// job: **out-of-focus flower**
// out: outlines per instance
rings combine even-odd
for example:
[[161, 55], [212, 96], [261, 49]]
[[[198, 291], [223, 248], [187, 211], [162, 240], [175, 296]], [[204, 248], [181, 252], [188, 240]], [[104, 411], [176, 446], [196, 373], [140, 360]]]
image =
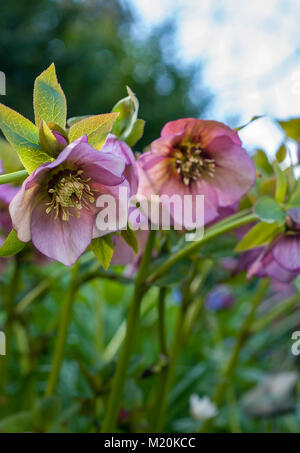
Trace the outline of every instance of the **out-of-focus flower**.
[[190, 397], [190, 413], [192, 417], [196, 420], [200, 421], [204, 421], [211, 418], [216, 416], [218, 412], [217, 409], [216, 405], [211, 401], [209, 397], [205, 396], [201, 398], [196, 394], [192, 394]]
[[113, 240], [115, 245], [114, 248], [114, 253], [111, 261], [111, 265], [126, 266], [125, 275], [130, 276], [134, 275], [138, 268], [144, 252], [146, 247], [149, 231], [141, 230], [136, 230], [135, 233], [137, 238], [138, 244], [138, 253], [136, 254], [129, 245], [125, 242], [123, 238], [116, 236], [114, 236]]
[[296, 407], [295, 388], [299, 377], [296, 371], [289, 371], [268, 375], [256, 386], [245, 394], [241, 401], [241, 404], [247, 415], [258, 417], [264, 417], [273, 416], [288, 412], [294, 411]]
[[37, 168], [24, 182], [21, 189], [10, 204], [10, 214], [19, 239], [24, 242], [32, 241], [35, 247], [42, 253], [48, 257], [68, 265], [72, 265], [86, 249], [93, 237], [98, 235], [94, 231], [94, 222], [95, 216], [99, 210], [96, 206], [96, 199], [102, 194], [109, 194], [117, 197], [118, 187], [127, 182], [124, 176], [125, 164], [124, 160], [109, 152], [100, 152], [94, 149], [88, 142], [87, 136], [82, 136], [65, 148], [53, 162], [44, 164]]
[[300, 273], [300, 208], [294, 208], [287, 211], [287, 231], [279, 236], [270, 244], [262, 249], [258, 257], [249, 268], [247, 274], [248, 278], [254, 275], [261, 277], [271, 277], [282, 282], [289, 282]]
[[216, 310], [225, 309], [231, 307], [234, 301], [234, 297], [232, 293], [228, 287], [224, 285], [218, 285], [210, 292], [208, 294], [206, 298], [205, 304], [208, 308], [212, 310]]
[[256, 175], [253, 161], [242, 147], [241, 142], [236, 132], [219, 122], [187, 118], [167, 123], [163, 129], [160, 138], [153, 142], [150, 150], [139, 157], [138, 162], [140, 177], [139, 193], [149, 198], [152, 194], [172, 196], [176, 194], [181, 196], [182, 205], [180, 210], [178, 205], [169, 207], [171, 216], [175, 224], [182, 225], [182, 212], [184, 212], [183, 195], [192, 195], [192, 205], [193, 219], [191, 228], [203, 226], [202, 214], [197, 215], [196, 202], [196, 195], [204, 195], [204, 220], [206, 224], [217, 218], [220, 214], [220, 209], [231, 206], [239, 200], [254, 184]]

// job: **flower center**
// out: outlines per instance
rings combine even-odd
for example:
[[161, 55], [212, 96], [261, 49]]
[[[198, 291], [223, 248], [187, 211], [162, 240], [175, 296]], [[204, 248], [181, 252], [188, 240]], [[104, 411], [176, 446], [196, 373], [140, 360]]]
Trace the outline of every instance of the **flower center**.
[[196, 181], [206, 176], [212, 177], [214, 176], [216, 164], [214, 159], [211, 159], [207, 152], [202, 149], [199, 145], [195, 144], [188, 143], [188, 144], [181, 145], [176, 149], [174, 154], [175, 160], [176, 171], [181, 177], [185, 185], [189, 185], [192, 181]]
[[80, 218], [80, 211], [84, 208], [88, 210], [89, 209], [89, 205], [95, 201], [94, 194], [95, 190], [91, 189], [88, 183], [91, 178], [85, 179], [82, 176], [83, 170], [76, 171], [64, 170], [54, 176], [49, 183], [48, 190], [51, 201], [45, 205], [47, 205], [46, 213], [48, 214], [54, 209], [56, 220], [61, 212], [63, 221], [68, 221], [73, 214], [69, 211], [74, 208], [77, 218]]

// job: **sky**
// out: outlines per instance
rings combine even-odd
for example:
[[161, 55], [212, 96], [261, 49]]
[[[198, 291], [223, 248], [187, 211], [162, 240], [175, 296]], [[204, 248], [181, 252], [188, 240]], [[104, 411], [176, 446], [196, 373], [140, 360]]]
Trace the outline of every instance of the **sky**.
[[[145, 33], [163, 20], [173, 17], [176, 27], [176, 60], [185, 64], [201, 60], [204, 64], [201, 74], [201, 81], [214, 96], [214, 100], [206, 114], [206, 118], [227, 122], [237, 118], [239, 122], [236, 126], [246, 123], [255, 115], [266, 115], [267, 117], [256, 121], [239, 133], [245, 144], [250, 147], [263, 147], [270, 155], [274, 155], [283, 138], [282, 133], [269, 118], [286, 118], [300, 116], [300, 0], [124, 0], [132, 9], [138, 19], [139, 31]], [[292, 155], [296, 158], [295, 145], [291, 144]]]

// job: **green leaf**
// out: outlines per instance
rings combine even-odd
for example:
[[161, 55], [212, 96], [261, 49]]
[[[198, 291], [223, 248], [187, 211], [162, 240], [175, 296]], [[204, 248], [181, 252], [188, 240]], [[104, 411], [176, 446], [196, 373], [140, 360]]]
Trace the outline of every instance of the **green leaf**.
[[41, 123], [39, 131], [40, 147], [44, 150], [52, 157], [56, 157], [58, 153], [61, 148], [51, 130], [48, 126], [44, 120], [42, 120]]
[[112, 133], [127, 143], [132, 146], [131, 143], [135, 144], [140, 137], [143, 132], [144, 122], [140, 122], [143, 120], [138, 120], [137, 115], [138, 115], [139, 103], [136, 97], [130, 88], [126, 86], [129, 96], [120, 100], [112, 109], [113, 112], [119, 112], [119, 115], [113, 127]]
[[296, 189], [291, 196], [286, 206], [286, 208], [300, 207], [300, 180], [298, 180]]
[[114, 247], [113, 241], [110, 235], [108, 235], [98, 238], [92, 240], [91, 244], [91, 248], [94, 253], [96, 257], [99, 261], [104, 269], [106, 270], [108, 269], [113, 255], [113, 251]]
[[287, 190], [287, 182], [285, 174], [281, 169], [277, 161], [275, 161], [273, 165], [274, 165], [274, 167], [276, 178], [276, 187], [275, 198], [278, 203], [282, 204], [284, 201]]
[[272, 224], [272, 223], [276, 222], [281, 225], [284, 223], [285, 218], [285, 214], [282, 210], [278, 202], [272, 198], [268, 196], [264, 196], [257, 201], [254, 206], [254, 212], [260, 220], [266, 223]]
[[59, 83], [58, 84], [54, 62], [36, 78], [34, 85], [34, 104], [35, 122], [38, 127], [43, 119], [46, 123], [53, 122], [59, 125], [60, 127], [65, 128], [67, 111], [65, 95]]
[[258, 192], [259, 196], [263, 196], [267, 195], [272, 197], [273, 198], [274, 198], [276, 189], [276, 179], [273, 175], [272, 177], [265, 179], [262, 181], [258, 188]]
[[130, 133], [126, 139], [127, 144], [132, 147], [133, 146], [138, 142], [143, 135], [144, 131], [145, 121], [141, 119], [137, 119], [133, 126], [133, 127]]
[[286, 158], [287, 150], [285, 145], [283, 142], [276, 153], [276, 159], [278, 163], [282, 163], [285, 159]]
[[130, 246], [137, 255], [138, 252], [138, 243], [137, 238], [135, 232], [130, 226], [131, 225], [127, 224], [127, 229], [125, 230], [121, 230], [121, 236], [129, 246], [129, 248]]
[[[184, 258], [177, 263], [164, 275], [155, 282], [155, 286], [160, 286], [160, 287], [176, 285], [186, 280], [191, 270], [191, 260]], [[155, 267], [163, 262], [168, 257], [163, 257], [156, 260], [152, 267]]]
[[285, 121], [278, 121], [278, 123], [284, 132], [287, 137], [296, 141], [300, 141], [300, 118], [295, 118]]
[[8, 142], [14, 147], [18, 154], [22, 163], [28, 172], [31, 173], [40, 165], [51, 160], [51, 159], [46, 153], [42, 151], [39, 145], [39, 133], [37, 127], [30, 121], [18, 113], [4, 105], [0, 103], [0, 127]]
[[95, 116], [93, 115], [84, 115], [82, 116], [72, 117], [68, 119], [67, 120], [67, 126], [70, 127], [77, 123], [78, 122], [84, 119], [88, 118], [92, 116]]
[[257, 167], [265, 173], [269, 175], [271, 175], [273, 174], [273, 170], [272, 166], [269, 161], [267, 156], [264, 151], [259, 149], [259, 151], [258, 149], [253, 157], [256, 167]]
[[61, 406], [60, 401], [58, 397], [53, 395], [54, 396], [46, 396], [37, 402], [34, 408], [32, 413], [33, 419], [33, 423], [36, 431], [42, 431], [40, 432], [46, 431], [49, 426], [58, 414]]
[[0, 422], [0, 433], [19, 433], [28, 432], [32, 431], [32, 416], [30, 412], [26, 411], [24, 411], [2, 418]]
[[70, 127], [69, 133], [69, 137], [70, 143], [85, 134], [88, 136], [88, 140], [91, 145], [96, 149], [100, 150], [104, 144], [108, 134], [111, 130], [116, 119], [119, 113], [109, 113], [107, 114], [101, 114], [85, 118], [77, 122]]
[[280, 232], [283, 228], [279, 227], [277, 223], [273, 223], [271, 224], [263, 222], [260, 222], [251, 229], [243, 238], [236, 247], [235, 251], [239, 252], [249, 250], [253, 248], [262, 246], [267, 244], [273, 240]]
[[254, 116], [245, 124], [234, 129], [237, 131], [239, 131], [251, 124], [253, 122], [261, 118], [265, 117], [265, 115], [258, 115]]
[[4, 139], [0, 139], [0, 159], [2, 162], [4, 169], [4, 173], [12, 173], [20, 170], [24, 168], [21, 162], [15, 149]]
[[3, 244], [0, 248], [0, 257], [7, 257], [15, 255], [18, 253], [25, 247], [26, 243], [23, 242], [18, 239], [17, 234], [15, 230], [12, 230]]

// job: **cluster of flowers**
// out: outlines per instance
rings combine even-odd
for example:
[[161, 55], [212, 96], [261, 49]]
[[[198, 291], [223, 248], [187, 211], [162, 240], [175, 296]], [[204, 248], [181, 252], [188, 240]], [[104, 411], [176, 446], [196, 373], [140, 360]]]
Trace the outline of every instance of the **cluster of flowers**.
[[[41, 165], [25, 180], [20, 188], [4, 185], [0, 186], [0, 212], [1, 242], [13, 226], [20, 241], [27, 242], [31, 241], [37, 250], [47, 257], [71, 266], [88, 247], [92, 240], [108, 233], [99, 229], [95, 220], [102, 207], [96, 202], [100, 194], [109, 194], [119, 203], [119, 187], [127, 187], [128, 198], [137, 195], [149, 198], [153, 195], [179, 195], [181, 200], [187, 195], [192, 195], [193, 205], [197, 202], [197, 195], [204, 195], [204, 224], [210, 224], [235, 211], [241, 199], [255, 183], [256, 173], [253, 161], [244, 149], [236, 131], [219, 122], [188, 118], [167, 123], [162, 130], [161, 137], [152, 143], [149, 151], [142, 154], [136, 159], [130, 147], [114, 135], [109, 134], [100, 152], [89, 143], [87, 134], [70, 143], [63, 134], [53, 130], [60, 152], [55, 160]], [[285, 282], [294, 278], [300, 272], [300, 208], [288, 210], [285, 230], [267, 246], [255, 249], [243, 256], [247, 262], [248, 275], [269, 276]], [[115, 247], [112, 264], [132, 264], [139, 259], [117, 233], [114, 237]], [[174, 204], [166, 206], [175, 225], [179, 214], [185, 207]], [[139, 246], [139, 256], [143, 253], [148, 233], [144, 231], [137, 231]], [[201, 225], [202, 217], [195, 220]]]

